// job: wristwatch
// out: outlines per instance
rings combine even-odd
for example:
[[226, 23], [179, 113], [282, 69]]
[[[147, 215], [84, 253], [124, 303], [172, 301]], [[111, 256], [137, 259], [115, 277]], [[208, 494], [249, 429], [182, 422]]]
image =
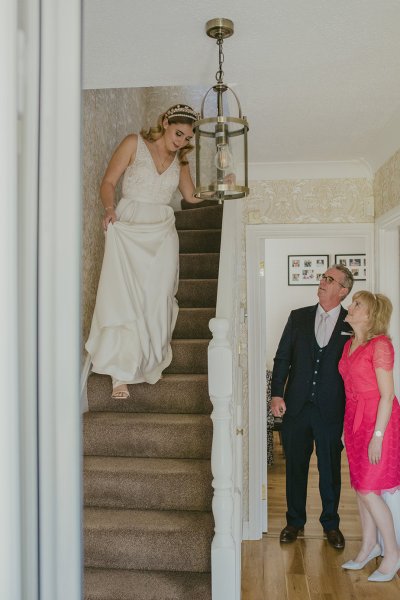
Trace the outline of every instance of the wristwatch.
[[380, 437], [379, 438], [383, 436], [383, 435], [382, 431], [378, 430], [375, 430], [374, 432], [374, 436], [376, 437]]

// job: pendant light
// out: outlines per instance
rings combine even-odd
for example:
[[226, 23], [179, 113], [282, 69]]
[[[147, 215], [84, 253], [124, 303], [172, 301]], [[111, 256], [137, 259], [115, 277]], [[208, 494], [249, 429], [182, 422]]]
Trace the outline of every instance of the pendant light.
[[[230, 19], [217, 18], [206, 22], [206, 34], [217, 41], [219, 59], [219, 67], [216, 73], [216, 84], [209, 88], [202, 100], [200, 118], [194, 123], [196, 158], [196, 183], [195, 196], [202, 199], [215, 200], [221, 203], [223, 200], [240, 198], [248, 195], [248, 158], [247, 141], [248, 123], [246, 117], [242, 115], [241, 105], [235, 92], [223, 82], [224, 73], [222, 69], [224, 60], [223, 41], [234, 34], [234, 24]], [[229, 116], [235, 112], [238, 116]]]

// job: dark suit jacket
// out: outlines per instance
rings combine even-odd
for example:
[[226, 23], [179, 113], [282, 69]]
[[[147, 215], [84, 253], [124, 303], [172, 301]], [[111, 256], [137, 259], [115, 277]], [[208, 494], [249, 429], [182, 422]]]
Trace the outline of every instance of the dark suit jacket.
[[[324, 419], [331, 422], [339, 422], [343, 420], [345, 399], [343, 382], [338, 370], [338, 363], [341, 357], [344, 345], [349, 338], [349, 335], [341, 335], [342, 331], [351, 332], [350, 326], [343, 322], [347, 312], [342, 306], [335, 327], [329, 342], [323, 352], [323, 357], [319, 365], [318, 374], [314, 373], [316, 364], [315, 339], [315, 317], [318, 304], [298, 309], [291, 312], [280, 341], [274, 361], [272, 380], [272, 396], [284, 397], [287, 416], [294, 416], [300, 412], [306, 402], [311, 400], [319, 406]], [[312, 385], [314, 379], [317, 385]]]

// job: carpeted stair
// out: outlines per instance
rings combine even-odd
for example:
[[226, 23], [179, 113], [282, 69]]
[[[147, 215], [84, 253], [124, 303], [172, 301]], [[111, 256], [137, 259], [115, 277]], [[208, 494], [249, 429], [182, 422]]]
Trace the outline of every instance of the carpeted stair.
[[88, 382], [89, 412], [84, 415], [84, 491], [85, 600], [211, 600], [210, 552], [214, 526], [211, 510], [212, 493], [210, 460], [212, 435], [211, 406], [207, 386], [207, 348], [211, 335], [207, 323], [215, 315], [222, 207], [217, 205], [193, 208], [176, 212], [176, 224], [180, 241], [180, 282], [177, 296], [180, 308], [172, 343], [174, 360], [156, 385], [142, 384], [130, 386], [131, 399], [125, 400], [111, 400], [111, 378], [91, 373]]

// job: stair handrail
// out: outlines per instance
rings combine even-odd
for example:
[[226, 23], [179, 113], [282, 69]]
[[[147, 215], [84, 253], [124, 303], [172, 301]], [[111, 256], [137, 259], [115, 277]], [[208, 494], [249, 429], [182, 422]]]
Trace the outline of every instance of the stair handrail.
[[241, 310], [239, 289], [241, 257], [240, 246], [240, 200], [233, 200], [224, 204], [220, 254], [216, 316], [209, 324], [213, 337], [208, 348], [208, 371], [209, 393], [213, 408], [211, 416], [213, 423], [213, 434], [211, 460], [213, 494], [212, 507], [215, 524], [215, 532], [211, 549], [212, 600], [240, 600], [241, 574], [242, 506], [242, 457], [241, 382], [240, 353], [239, 343]]

